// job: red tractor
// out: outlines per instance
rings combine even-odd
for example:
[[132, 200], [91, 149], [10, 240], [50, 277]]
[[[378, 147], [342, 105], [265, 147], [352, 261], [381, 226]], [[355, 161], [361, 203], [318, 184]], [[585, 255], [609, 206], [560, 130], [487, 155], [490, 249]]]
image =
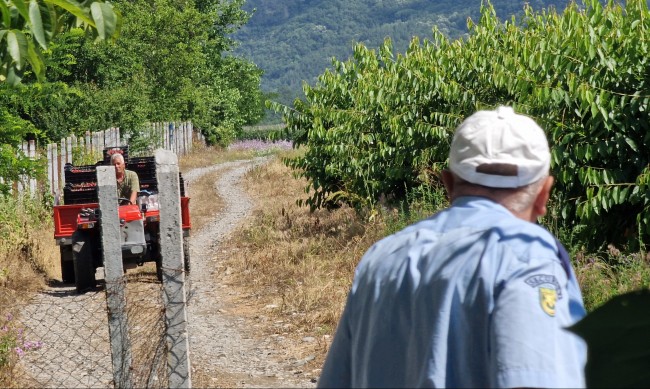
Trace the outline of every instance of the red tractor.
[[[118, 199], [121, 236], [121, 247], [124, 269], [134, 268], [148, 262], [155, 262], [158, 281], [162, 281], [162, 266], [159, 229], [160, 214], [157, 199], [158, 187], [154, 157], [128, 158], [128, 146], [104, 149], [104, 160], [94, 165], [74, 166], [67, 163], [64, 168], [65, 182], [63, 199], [64, 205], [54, 205], [55, 241], [60, 247], [62, 279], [63, 283], [74, 283], [79, 294], [96, 287], [96, 269], [103, 266], [103, 259], [98, 197], [96, 166], [109, 164], [111, 153], [118, 152], [123, 154], [126, 164], [126, 169], [134, 171], [138, 174], [141, 190], [138, 195], [137, 204], [132, 204], [126, 199]], [[188, 273], [190, 269], [189, 240], [191, 226], [189, 208], [189, 198], [185, 194], [183, 178], [179, 172], [181, 213], [183, 236], [184, 269]]]

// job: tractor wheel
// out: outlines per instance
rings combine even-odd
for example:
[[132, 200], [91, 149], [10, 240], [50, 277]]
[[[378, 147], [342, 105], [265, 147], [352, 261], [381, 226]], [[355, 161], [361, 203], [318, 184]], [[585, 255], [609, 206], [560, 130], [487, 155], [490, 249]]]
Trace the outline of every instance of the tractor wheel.
[[93, 239], [88, 232], [77, 231], [73, 236], [72, 241], [72, 252], [73, 258], [76, 290], [79, 294], [87, 291], [96, 287], [95, 270], [93, 258]]
[[186, 273], [190, 273], [191, 266], [190, 257], [190, 238], [188, 237], [183, 237], [183, 249], [184, 265], [184, 269]]
[[156, 257], [155, 261], [156, 267], [156, 275], [158, 282], [162, 282], [163, 278], [162, 255], [160, 232], [158, 231], [156, 234], [156, 251], [155, 249]]
[[61, 274], [61, 278], [63, 283], [74, 283], [75, 281], [74, 265], [72, 249], [72, 245], [65, 245], [60, 247], [60, 252]]
[[156, 276], [158, 281], [161, 282], [162, 282], [163, 278], [163, 270], [162, 263], [162, 259], [159, 255], [158, 260], [157, 258], [155, 262], [156, 266]]

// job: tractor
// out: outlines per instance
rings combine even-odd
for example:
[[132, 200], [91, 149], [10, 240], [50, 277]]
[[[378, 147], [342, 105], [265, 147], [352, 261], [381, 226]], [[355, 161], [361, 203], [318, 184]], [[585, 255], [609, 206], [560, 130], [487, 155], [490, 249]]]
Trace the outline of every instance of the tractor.
[[[110, 164], [110, 156], [118, 151], [123, 155], [126, 165], [126, 169], [134, 171], [139, 175], [140, 187], [136, 204], [131, 204], [129, 200], [118, 198], [121, 250], [124, 270], [131, 269], [149, 262], [155, 262], [157, 279], [162, 282], [162, 262], [160, 240], [160, 216], [158, 200], [158, 186], [154, 156], [128, 158], [128, 146], [106, 147], [103, 152], [105, 158], [94, 165], [75, 166], [69, 163], [64, 166], [65, 185], [63, 191], [63, 205], [54, 205], [54, 237], [60, 249], [61, 275], [63, 283], [74, 283], [78, 294], [93, 289], [97, 286], [96, 269], [103, 266], [101, 223], [97, 186], [97, 166]], [[183, 236], [184, 271], [190, 272], [189, 238], [191, 226], [189, 208], [190, 198], [186, 196], [182, 175], [179, 171], [181, 215]]]

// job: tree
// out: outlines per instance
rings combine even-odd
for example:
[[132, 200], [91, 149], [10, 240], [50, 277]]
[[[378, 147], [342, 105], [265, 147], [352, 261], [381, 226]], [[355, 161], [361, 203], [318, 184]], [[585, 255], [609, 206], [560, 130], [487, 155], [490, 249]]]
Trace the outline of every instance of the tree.
[[19, 83], [25, 73], [28, 64], [39, 79], [44, 79], [45, 69], [41, 50], [46, 50], [54, 37], [59, 33], [73, 27], [83, 27], [97, 39], [106, 39], [117, 36], [119, 29], [120, 17], [110, 4], [98, 1], [86, 0], [80, 3], [73, 0], [0, 0], [0, 81], [5, 81], [13, 85]]

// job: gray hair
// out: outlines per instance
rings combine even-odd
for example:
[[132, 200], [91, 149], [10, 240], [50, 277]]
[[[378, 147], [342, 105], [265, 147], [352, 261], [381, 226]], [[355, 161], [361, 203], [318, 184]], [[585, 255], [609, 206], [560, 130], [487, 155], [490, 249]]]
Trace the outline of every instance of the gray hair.
[[521, 213], [530, 207], [535, 200], [548, 175], [543, 176], [542, 178], [532, 183], [522, 187], [516, 188], [494, 188], [468, 182], [452, 173], [454, 180], [454, 192], [451, 197], [458, 197], [462, 195], [477, 196], [487, 197], [500, 204], [512, 212], [517, 213]]
[[119, 153], [114, 153], [116, 154], [112, 154], [110, 159], [110, 163], [113, 164], [116, 160], [120, 159], [122, 161], [120, 162], [125, 162], [124, 159], [123, 155]]

